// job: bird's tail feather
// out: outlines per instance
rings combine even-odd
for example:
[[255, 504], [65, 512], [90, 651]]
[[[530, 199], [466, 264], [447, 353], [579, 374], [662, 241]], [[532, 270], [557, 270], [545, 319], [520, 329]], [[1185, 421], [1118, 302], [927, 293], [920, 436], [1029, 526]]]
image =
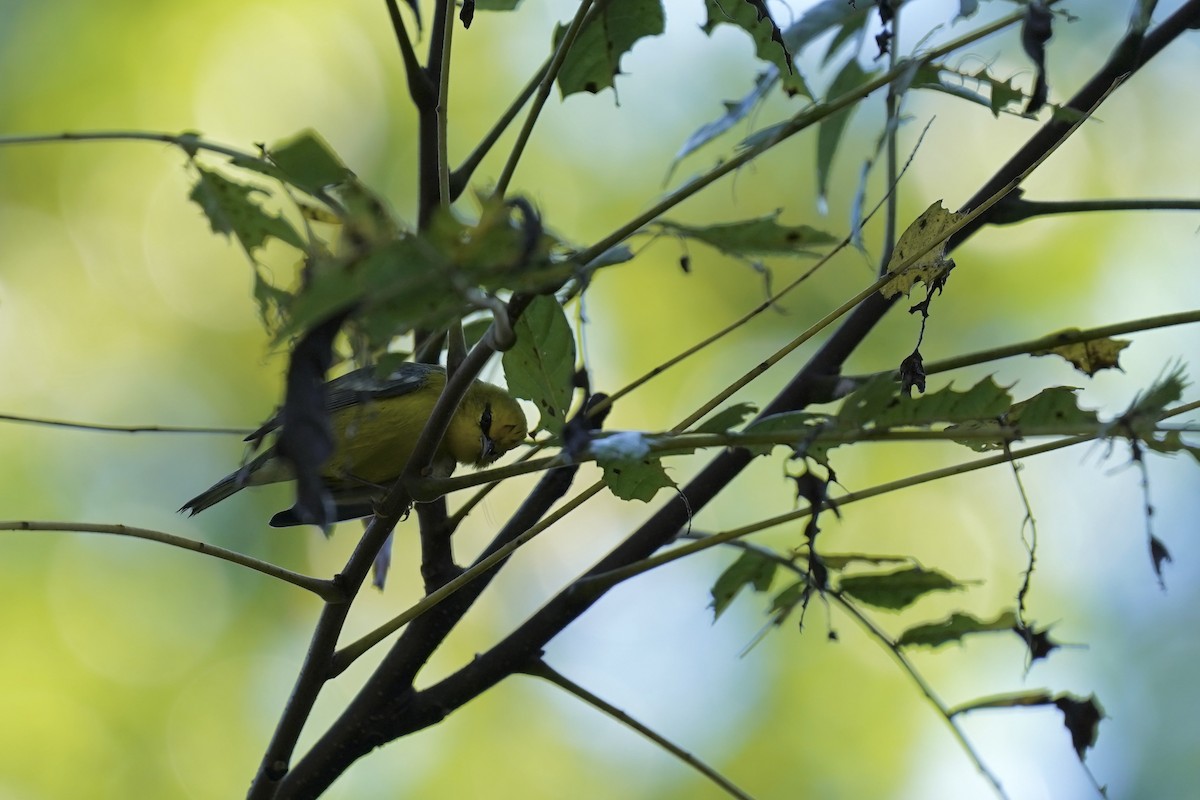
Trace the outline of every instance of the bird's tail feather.
[[241, 469], [225, 477], [208, 489], [187, 502], [178, 510], [182, 512], [187, 511], [191, 517], [236, 493], [246, 484]]

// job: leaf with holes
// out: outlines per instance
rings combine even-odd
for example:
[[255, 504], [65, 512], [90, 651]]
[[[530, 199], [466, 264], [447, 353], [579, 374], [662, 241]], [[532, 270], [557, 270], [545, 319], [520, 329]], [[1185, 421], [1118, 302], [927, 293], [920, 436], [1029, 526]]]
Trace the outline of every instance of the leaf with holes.
[[598, 459], [597, 463], [602, 467], [604, 481], [614, 495], [623, 500], [636, 500], [647, 502], [653, 498], [660, 489], [675, 486], [675, 482], [668, 476], [659, 459], [648, 458], [640, 460], [610, 460]]
[[1006, 422], [1019, 428], [1023, 435], [1035, 435], [1041, 432], [1054, 434], [1074, 432], [1082, 433], [1094, 431], [1099, 421], [1094, 411], [1079, 408], [1076, 387], [1049, 387], [1030, 398], [1015, 404], [1005, 416]]
[[773, 65], [782, 77], [784, 89], [789, 95], [801, 94], [808, 97], [812, 96], [803, 78], [795, 68], [792, 55], [780, 29], [771, 17], [764, 0], [706, 0], [707, 19], [702, 28], [708, 35], [718, 24], [730, 24], [742, 28], [754, 38], [758, 58]]
[[197, 165], [198, 179], [188, 197], [203, 209], [214, 232], [236, 238], [249, 255], [262, 246], [272, 236], [303, 251], [305, 244], [292, 225], [280, 216], [266, 212], [251, 199], [251, 195], [264, 191], [256, 187], [235, 182], [216, 172]]
[[902, 293], [907, 294], [918, 280], [930, 287], [942, 279], [954, 267], [954, 262], [945, 255], [946, 241], [953, 228], [965, 216], [959, 213], [947, 211], [940, 200], [934, 203], [911, 224], [900, 237], [888, 265], [888, 272], [891, 278], [880, 290], [885, 297], [892, 298]]
[[[1032, 356], [1056, 355], [1066, 360], [1086, 375], [1091, 376], [1104, 369], [1121, 369], [1119, 362], [1119, 354], [1133, 343], [1129, 340], [1123, 340], [1108, 338], [1103, 338], [1069, 344], [1031, 352]], [[1066, 335], [1076, 330], [1062, 332]]]
[[[597, 93], [605, 88], [614, 87], [614, 76], [619, 74], [620, 60], [639, 39], [662, 34], [666, 25], [661, 0], [612, 0], [607, 3], [599, 4], [581, 28], [573, 45], [567, 54], [558, 76], [558, 86], [563, 97], [580, 92]], [[556, 49], [567, 29], [565, 25], [560, 25], [555, 28], [553, 41]]]

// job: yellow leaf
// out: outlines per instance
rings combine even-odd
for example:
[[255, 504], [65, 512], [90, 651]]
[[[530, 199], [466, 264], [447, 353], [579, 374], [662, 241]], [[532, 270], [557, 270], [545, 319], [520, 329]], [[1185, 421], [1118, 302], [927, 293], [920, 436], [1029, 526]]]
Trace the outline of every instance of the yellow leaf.
[[[934, 203], [903, 232], [888, 264], [888, 273], [893, 277], [881, 289], [882, 294], [889, 299], [901, 293], [907, 294], [918, 280], [929, 286], [953, 267], [954, 261], [945, 257], [946, 240], [949, 230], [964, 216], [960, 213], [947, 211], [940, 200]], [[915, 257], [917, 258], [908, 267], [902, 266]]]
[[[1088, 376], [1093, 376], [1100, 370], [1112, 368], [1120, 369], [1119, 360], [1119, 353], [1130, 345], [1132, 341], [1107, 338], [1103, 338], [1055, 347], [1032, 352], [1033, 356], [1056, 355], [1062, 357]], [[1063, 331], [1068, 335], [1078, 330]]]

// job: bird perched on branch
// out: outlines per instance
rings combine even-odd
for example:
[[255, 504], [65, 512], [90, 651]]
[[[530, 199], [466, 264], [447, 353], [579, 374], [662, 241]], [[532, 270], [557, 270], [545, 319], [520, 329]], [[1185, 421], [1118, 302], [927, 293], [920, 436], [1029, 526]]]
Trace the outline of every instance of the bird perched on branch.
[[[322, 479], [333, 500], [337, 521], [371, 515], [375, 505], [402, 473], [447, 381], [444, 367], [406, 362], [385, 378], [376, 377], [373, 369], [358, 369], [326, 383], [326, 404], [334, 437], [334, 452], [322, 469]], [[458, 463], [479, 467], [489, 464], [527, 437], [527, 422], [518, 402], [503, 389], [477, 379], [466, 392], [445, 433], [432, 464], [434, 475], [448, 476]], [[295, 480], [295, 469], [271, 447], [185, 504], [180, 510], [194, 515], [246, 487]], [[256, 442], [283, 424], [278, 414], [246, 438]], [[276, 528], [301, 524], [291, 509], [276, 514], [269, 523]]]

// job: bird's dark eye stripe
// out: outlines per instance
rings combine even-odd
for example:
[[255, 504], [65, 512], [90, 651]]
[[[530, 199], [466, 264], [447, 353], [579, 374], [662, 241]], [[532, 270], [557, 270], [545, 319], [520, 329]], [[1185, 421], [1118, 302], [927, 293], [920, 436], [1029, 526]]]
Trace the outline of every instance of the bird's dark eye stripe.
[[485, 404], [485, 406], [480, 421], [481, 432], [485, 435], [490, 435], [490, 430], [492, 423], [492, 413], [490, 404]]

